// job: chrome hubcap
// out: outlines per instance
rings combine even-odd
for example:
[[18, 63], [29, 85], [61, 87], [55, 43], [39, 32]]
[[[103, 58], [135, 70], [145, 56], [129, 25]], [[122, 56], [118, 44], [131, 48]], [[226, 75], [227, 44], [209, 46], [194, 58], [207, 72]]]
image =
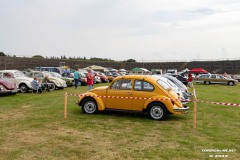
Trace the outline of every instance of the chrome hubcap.
[[96, 106], [94, 102], [88, 101], [90, 102], [86, 102], [84, 106], [84, 108], [86, 112], [91, 114], [91, 113], [95, 112], [96, 108]]
[[155, 106], [151, 108], [151, 113], [150, 111], [151, 116], [155, 119], [159, 119], [163, 116], [163, 112], [162, 108], [158, 106]]

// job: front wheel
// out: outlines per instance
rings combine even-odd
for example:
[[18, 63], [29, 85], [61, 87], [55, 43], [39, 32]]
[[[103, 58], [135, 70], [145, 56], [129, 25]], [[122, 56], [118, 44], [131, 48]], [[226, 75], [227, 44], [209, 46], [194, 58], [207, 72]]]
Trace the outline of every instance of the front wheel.
[[235, 83], [231, 81], [229, 82], [228, 83], [229, 86], [233, 86], [234, 84]]
[[29, 89], [26, 84], [21, 84], [19, 88], [21, 93], [27, 93]]
[[82, 104], [82, 111], [87, 114], [93, 114], [97, 112], [98, 110], [98, 108], [96, 103], [92, 98], [88, 98], [84, 100]]
[[161, 120], [165, 119], [167, 115], [167, 111], [165, 107], [166, 106], [161, 105], [163, 104], [158, 103], [154, 103], [149, 106], [148, 114], [151, 119], [157, 120]]

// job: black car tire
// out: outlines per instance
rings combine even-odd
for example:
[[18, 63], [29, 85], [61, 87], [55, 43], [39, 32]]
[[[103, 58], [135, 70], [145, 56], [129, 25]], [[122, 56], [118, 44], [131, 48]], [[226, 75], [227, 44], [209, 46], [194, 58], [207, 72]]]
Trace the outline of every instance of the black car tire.
[[229, 81], [228, 84], [229, 86], [233, 86], [234, 84], [234, 82], [233, 81]]
[[27, 85], [25, 84], [21, 84], [19, 88], [21, 93], [27, 93], [29, 89]]
[[83, 113], [89, 114], [93, 114], [98, 112], [98, 107], [94, 99], [92, 98], [88, 98], [84, 100], [82, 104], [82, 109]]
[[204, 84], [206, 85], [210, 85], [210, 82], [209, 81], [205, 81]]
[[157, 103], [153, 103], [149, 105], [148, 110], [148, 114], [151, 119], [157, 120], [161, 120], [165, 119], [168, 113], [166, 108], [163, 104], [159, 103], [155, 102]]

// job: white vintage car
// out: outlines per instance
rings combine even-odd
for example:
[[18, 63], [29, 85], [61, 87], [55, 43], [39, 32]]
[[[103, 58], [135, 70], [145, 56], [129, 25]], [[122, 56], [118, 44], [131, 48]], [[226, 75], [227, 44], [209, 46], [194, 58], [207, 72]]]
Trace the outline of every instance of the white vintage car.
[[50, 83], [51, 83], [54, 85], [51, 87], [53, 90], [57, 88], [60, 89], [65, 89], [63, 88], [67, 87], [67, 85], [65, 81], [60, 78], [54, 77], [49, 73], [51, 72], [45, 71], [29, 71], [31, 72], [26, 72], [25, 75], [29, 77], [33, 77], [31, 78], [37, 77], [41, 82], [44, 78], [44, 77], [48, 76]]
[[32, 87], [31, 83], [33, 80], [33, 78], [26, 77], [22, 71], [16, 70], [0, 70], [0, 78], [4, 79], [5, 80], [10, 81], [16, 84], [18, 87], [19, 88], [20, 92], [25, 93], [32, 89]]

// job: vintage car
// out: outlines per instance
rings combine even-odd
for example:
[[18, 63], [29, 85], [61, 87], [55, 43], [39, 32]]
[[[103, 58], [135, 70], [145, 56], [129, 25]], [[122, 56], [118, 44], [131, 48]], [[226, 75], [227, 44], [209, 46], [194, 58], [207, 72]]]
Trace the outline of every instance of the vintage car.
[[188, 78], [181, 76], [183, 75], [177, 74], [169, 74], [169, 75], [174, 77], [178, 79], [180, 81], [185, 85], [188, 85]]
[[172, 89], [169, 85], [155, 77], [148, 75], [128, 75], [124, 76], [120, 76], [114, 79], [110, 86], [104, 86], [95, 88], [81, 95], [77, 103], [82, 109], [83, 113], [92, 114], [98, 111], [109, 110], [122, 110], [126, 111], [147, 113], [152, 119], [157, 120], [161, 120], [165, 118], [169, 114], [186, 113], [189, 107], [183, 105], [180, 100], [179, 97]]
[[74, 78], [67, 77], [63, 77], [63, 76], [56, 72], [48, 72], [54, 77], [60, 78], [66, 82], [67, 86], [73, 86], [74, 84]]
[[0, 78], [0, 95], [14, 95], [18, 92], [17, 85], [14, 83], [13, 82], [4, 80]]
[[209, 85], [212, 84], [225, 84], [231, 86], [235, 85], [239, 82], [236, 80], [231, 78], [227, 78], [222, 75], [214, 74], [201, 74], [196, 81], [196, 83]]
[[107, 77], [110, 83], [111, 82], [112, 82], [114, 78], [111, 72], [104, 72], [104, 73]]
[[38, 80], [42, 81], [47, 75], [50, 81], [51, 84], [52, 82], [51, 89], [52, 90], [53, 90], [57, 88], [59, 89], [63, 89], [63, 88], [67, 87], [67, 85], [65, 81], [60, 78], [54, 77], [47, 71], [32, 71], [24, 73], [29, 77], [37, 77], [38, 79]]
[[185, 85], [180, 81], [176, 78], [172, 76], [168, 75], [163, 75], [163, 77], [165, 77], [171, 81], [177, 86], [178, 86], [178, 87], [182, 92], [183, 95], [185, 99], [189, 99], [192, 95], [193, 94], [189, 93], [188, 88], [185, 86], [187, 85]]
[[100, 77], [101, 81], [100, 83], [102, 83], [109, 82], [108, 78], [104, 73], [100, 72], [95, 72], [95, 75], [99, 77]]
[[33, 80], [33, 78], [26, 77], [22, 71], [16, 70], [0, 70], [0, 78], [1, 78], [5, 80], [10, 81], [16, 84], [20, 91], [20, 92], [25, 93], [32, 89], [32, 85], [31, 84]]
[[[81, 71], [79, 71], [79, 76], [80, 74], [79, 81], [78, 85], [81, 86], [86, 86], [87, 84], [87, 79], [85, 73]], [[70, 77], [73, 78], [74, 78], [74, 73], [70, 73]]]

